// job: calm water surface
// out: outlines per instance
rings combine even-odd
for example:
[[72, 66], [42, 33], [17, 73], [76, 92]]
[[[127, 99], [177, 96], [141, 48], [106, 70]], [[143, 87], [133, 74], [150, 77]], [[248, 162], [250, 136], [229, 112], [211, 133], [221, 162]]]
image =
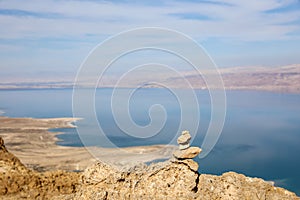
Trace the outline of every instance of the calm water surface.
[[[284, 187], [295, 192], [300, 196], [300, 94], [286, 94], [252, 91], [227, 91], [227, 112], [225, 124], [220, 139], [211, 153], [203, 159], [197, 159], [200, 165], [199, 172], [204, 173], [220, 174], [227, 171], [236, 171], [251, 176], [259, 177], [274, 181], [276, 185]], [[165, 108], [167, 116], [166, 124], [158, 134], [151, 138], [139, 139], [129, 136], [119, 129], [114, 120], [110, 107], [110, 101], [111, 89], [98, 89], [95, 96], [97, 116], [100, 124], [110, 140], [117, 146], [126, 146], [160, 144], [168, 144], [176, 133], [179, 126], [181, 112], [178, 101], [171, 93], [164, 89], [142, 89], [137, 91], [130, 101], [130, 112], [133, 120], [142, 127], [150, 123], [148, 112], [149, 107], [154, 104], [161, 104]], [[61, 117], [72, 117], [72, 89], [43, 89], [41, 90], [0, 90], [0, 110], [6, 112], [2, 115], [13, 117], [34, 117], [38, 118]], [[210, 100], [207, 91], [196, 91], [200, 104], [200, 127], [196, 137], [192, 145], [201, 146], [210, 118]], [[81, 146], [82, 144], [75, 129], [61, 129], [66, 133], [57, 137], [63, 140], [57, 144], [72, 146]], [[99, 145], [99, 141], [92, 128], [88, 131], [88, 145]], [[89, 119], [79, 121], [77, 125], [84, 125], [89, 127]], [[120, 101], [126, 101], [122, 97]]]

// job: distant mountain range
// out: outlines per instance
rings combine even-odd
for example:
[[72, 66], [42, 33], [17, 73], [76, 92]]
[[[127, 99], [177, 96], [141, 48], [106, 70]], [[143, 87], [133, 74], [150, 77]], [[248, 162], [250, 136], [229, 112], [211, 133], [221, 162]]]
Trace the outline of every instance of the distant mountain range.
[[[259, 90], [283, 92], [296, 93], [300, 93], [300, 64], [276, 67], [244, 67], [224, 68], [218, 69], [224, 83], [225, 89], [230, 90]], [[208, 89], [206, 83], [201, 75], [195, 71], [182, 71], [178, 73], [170, 73], [170, 71], [162, 71], [158, 73], [157, 71], [144, 71], [137, 71], [124, 78], [120, 79], [120, 76], [114, 75], [105, 75], [100, 81], [97, 87], [117, 87], [126, 88], [143, 87], [148, 88], [155, 87], [185, 88], [190, 87], [197, 89]], [[50, 88], [71, 88], [74, 86], [74, 82], [71, 78], [64, 80], [57, 80], [53, 79], [41, 80], [37, 80], [33, 79], [29, 80], [22, 80], [22, 79], [10, 81], [0, 82], [0, 89], [27, 89]], [[77, 86], [86, 87], [94, 87], [87, 77], [86, 81], [76, 83]], [[216, 74], [211, 70], [200, 71], [203, 75], [216, 76]], [[209, 84], [210, 88], [220, 89], [219, 86], [213, 84]]]

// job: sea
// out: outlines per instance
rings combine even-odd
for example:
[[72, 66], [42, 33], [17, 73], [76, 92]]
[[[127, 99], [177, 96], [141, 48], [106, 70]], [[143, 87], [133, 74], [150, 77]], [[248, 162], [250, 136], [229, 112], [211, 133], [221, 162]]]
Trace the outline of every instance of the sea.
[[[253, 177], [257, 177], [274, 182], [276, 186], [284, 187], [300, 196], [300, 94], [296, 94], [260, 91], [232, 90], [234, 91], [226, 91], [226, 115], [223, 129], [217, 143], [209, 154], [203, 158], [195, 158], [199, 165], [199, 172], [219, 175], [228, 171], [233, 171]], [[174, 93], [162, 88], [141, 88], [134, 92], [128, 100], [126, 96], [118, 96], [117, 103], [129, 105], [118, 113], [118, 118], [127, 117], [128, 112], [133, 123], [141, 127], [146, 127], [154, 121], [164, 120], [163, 126], [153, 135], [144, 137], [128, 134], [129, 125], [125, 132], [115, 118], [115, 113], [113, 113], [111, 99], [113, 92], [113, 88], [100, 88], [94, 91], [94, 113], [101, 128], [110, 142], [117, 147], [141, 146], [159, 144], [173, 144], [176, 133], [180, 132], [180, 121], [185, 120], [196, 120], [187, 114], [182, 120], [181, 102]], [[14, 117], [53, 118], [73, 116], [72, 107], [72, 89], [20, 89], [16, 90], [0, 90], [0, 115]], [[101, 143], [96, 130], [90, 123], [90, 119], [86, 117], [74, 124], [85, 127], [86, 133], [73, 128], [50, 130], [64, 132], [59, 137], [58, 145], [67, 146], [99, 146], [106, 147], [106, 143]], [[201, 147], [211, 119], [212, 108], [209, 90], [195, 90], [199, 108], [199, 127], [193, 135], [192, 145]], [[193, 103], [185, 106], [187, 113], [196, 111]], [[164, 112], [153, 112], [153, 105], [158, 105], [163, 108]], [[88, 135], [83, 143], [81, 139], [82, 134]], [[81, 106], [84, 110], [84, 101]]]

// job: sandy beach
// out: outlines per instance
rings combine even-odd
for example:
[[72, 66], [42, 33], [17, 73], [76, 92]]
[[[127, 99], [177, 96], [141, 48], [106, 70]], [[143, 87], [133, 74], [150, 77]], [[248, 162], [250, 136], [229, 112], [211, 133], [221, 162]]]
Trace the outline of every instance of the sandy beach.
[[[88, 166], [95, 162], [99, 159], [106, 162], [120, 166], [126, 165], [130, 163], [141, 162], [150, 162], [154, 160], [169, 158], [176, 147], [172, 146], [159, 145], [149, 146], [131, 147], [119, 149], [110, 148], [90, 147], [86, 148], [82, 147], [72, 147], [60, 146], [55, 143], [59, 140], [55, 135], [63, 133], [49, 131], [49, 129], [60, 128], [74, 128], [73, 122], [80, 119], [72, 118], [57, 118], [45, 119], [23, 118], [12, 118], [0, 116], [0, 136], [4, 139], [7, 149], [18, 157], [27, 167], [40, 171], [56, 170], [58, 169], [70, 171], [84, 170]], [[89, 152], [92, 151], [93, 155]]]

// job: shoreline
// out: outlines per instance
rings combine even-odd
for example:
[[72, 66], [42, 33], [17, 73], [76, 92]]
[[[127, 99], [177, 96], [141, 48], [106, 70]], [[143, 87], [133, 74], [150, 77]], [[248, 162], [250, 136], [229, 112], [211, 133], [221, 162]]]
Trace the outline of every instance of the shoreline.
[[[0, 135], [5, 141], [7, 149], [19, 158], [24, 165], [32, 169], [40, 171], [59, 170], [57, 169], [68, 171], [81, 171], [85, 169], [90, 165], [96, 162], [100, 157], [102, 162], [104, 161], [119, 167], [132, 163], [141, 162], [149, 162], [161, 159], [167, 159], [172, 156], [172, 153], [176, 146], [159, 145], [147, 146], [141, 146], [121, 148], [84, 147], [77, 147], [61, 146], [55, 143], [59, 140], [56, 136], [63, 133], [61, 132], [49, 131], [49, 129], [62, 128], [76, 128], [72, 123], [81, 119], [77, 118], [12, 118], [4, 116], [0, 116]], [[94, 153], [92, 156], [90, 152]]]

